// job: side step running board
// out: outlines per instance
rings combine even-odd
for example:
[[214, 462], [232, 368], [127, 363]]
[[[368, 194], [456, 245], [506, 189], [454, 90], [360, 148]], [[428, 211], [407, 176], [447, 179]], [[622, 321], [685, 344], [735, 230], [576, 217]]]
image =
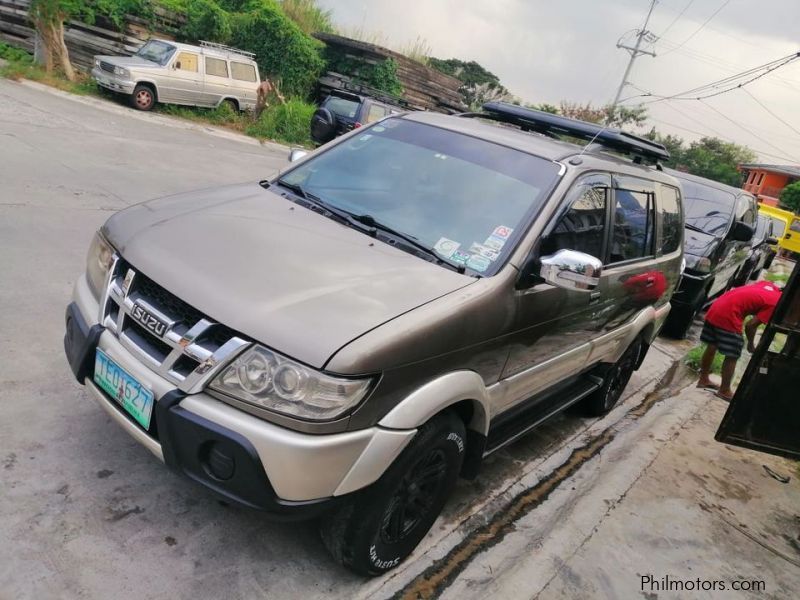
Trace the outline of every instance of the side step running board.
[[601, 387], [603, 383], [602, 378], [590, 375], [585, 375], [566, 387], [559, 386], [555, 389], [525, 402], [530, 408], [512, 418], [507, 419], [489, 431], [486, 449], [484, 453], [484, 457], [515, 441], [549, 418], [581, 400]]

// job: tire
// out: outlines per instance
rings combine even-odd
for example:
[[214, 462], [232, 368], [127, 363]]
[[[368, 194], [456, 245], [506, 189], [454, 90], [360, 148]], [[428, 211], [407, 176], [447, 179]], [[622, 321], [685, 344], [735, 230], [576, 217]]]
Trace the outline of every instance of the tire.
[[640, 353], [642, 349], [642, 340], [638, 337], [626, 350], [616, 363], [607, 367], [602, 373], [603, 383], [599, 389], [594, 392], [584, 400], [585, 411], [592, 416], [601, 416], [609, 412], [617, 403], [637, 366]]
[[335, 138], [336, 118], [327, 108], [319, 108], [313, 115], [311, 120], [310, 131], [311, 139], [321, 145], [330, 141]]
[[358, 574], [370, 576], [379, 575], [397, 566], [414, 550], [433, 524], [451, 493], [463, 464], [466, 437], [464, 424], [454, 413], [447, 411], [436, 416], [421, 427], [412, 441], [378, 481], [362, 491], [323, 519], [320, 525], [320, 533], [323, 542], [335, 559]]
[[239, 106], [237, 101], [233, 99], [228, 98], [223, 100], [221, 104], [225, 104], [236, 114], [240, 113], [239, 112]]
[[667, 336], [674, 339], [684, 339], [687, 335], [689, 329], [693, 323], [695, 316], [699, 310], [699, 306], [681, 306], [679, 305], [672, 308], [661, 331]]
[[156, 95], [154, 90], [151, 86], [144, 84], [137, 84], [130, 98], [130, 101], [133, 108], [143, 111], [150, 111], [156, 105]]
[[749, 280], [752, 281], [757, 281], [759, 278], [763, 269], [756, 269], [758, 270], [754, 270], [750, 273]]

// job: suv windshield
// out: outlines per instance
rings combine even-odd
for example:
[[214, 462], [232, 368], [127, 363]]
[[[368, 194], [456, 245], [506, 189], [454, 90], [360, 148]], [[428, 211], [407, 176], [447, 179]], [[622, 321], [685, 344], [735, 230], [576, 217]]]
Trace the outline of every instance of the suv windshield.
[[682, 187], [684, 192], [683, 198], [685, 211], [685, 219], [688, 224], [700, 229], [705, 232], [717, 236], [721, 236], [725, 234], [732, 215], [735, 203], [735, 197], [732, 193], [712, 187], [698, 184], [687, 180], [681, 180]]
[[164, 42], [154, 40], [149, 41], [136, 52], [135, 56], [137, 56], [156, 63], [162, 66], [166, 64], [176, 48], [173, 46]]
[[325, 103], [324, 107], [336, 116], [338, 117], [351, 118], [355, 118], [360, 104], [356, 101], [339, 97], [331, 96]]
[[355, 215], [370, 215], [374, 221], [411, 237], [443, 258], [482, 274], [491, 274], [519, 237], [558, 179], [559, 164], [470, 136], [398, 118], [390, 118], [335, 146], [288, 172], [279, 182], [298, 187], [331, 206]]

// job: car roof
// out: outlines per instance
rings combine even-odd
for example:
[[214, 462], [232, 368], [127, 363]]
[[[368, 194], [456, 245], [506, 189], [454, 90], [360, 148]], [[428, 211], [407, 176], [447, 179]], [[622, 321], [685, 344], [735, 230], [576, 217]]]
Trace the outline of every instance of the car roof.
[[676, 186], [677, 182], [669, 175], [648, 165], [634, 163], [631, 159], [600, 150], [595, 147], [587, 149], [583, 146], [532, 132], [523, 131], [517, 127], [499, 124], [493, 121], [477, 118], [468, 118], [431, 112], [410, 112], [403, 115], [405, 119], [435, 126], [479, 138], [522, 151], [548, 160], [559, 161], [578, 155], [582, 156], [586, 165], [597, 169], [608, 168]]
[[740, 188], [735, 187], [719, 182], [673, 169], [666, 169], [664, 170], [679, 180], [683, 180], [691, 182], [731, 193], [735, 196], [744, 195], [751, 196], [755, 201], [755, 197], [751, 194]]
[[159, 38], [152, 38], [147, 41], [159, 41], [174, 46], [180, 51], [187, 51], [204, 54], [208, 56], [229, 59], [234, 59], [241, 62], [247, 63], [256, 64], [255, 60], [248, 56], [240, 54], [233, 50], [226, 50], [212, 47], [195, 45], [178, 42], [171, 40]]

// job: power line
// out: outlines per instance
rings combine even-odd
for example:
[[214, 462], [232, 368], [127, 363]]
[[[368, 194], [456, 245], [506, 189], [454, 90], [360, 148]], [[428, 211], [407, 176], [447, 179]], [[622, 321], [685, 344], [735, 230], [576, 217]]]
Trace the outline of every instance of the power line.
[[775, 113], [759, 100], [748, 90], [744, 88], [740, 88], [742, 92], [746, 93], [749, 96], [760, 106], [767, 112], [777, 120], [797, 134], [800, 135], [800, 130], [799, 130]]
[[688, 9], [693, 4], [695, 0], [689, 0], [689, 1], [680, 12], [673, 20], [661, 33], [658, 37], [661, 39], [675, 24], [685, 13]]
[[[800, 52], [798, 52], [731, 76], [678, 93], [666, 96], [648, 92], [626, 98], [625, 101], [640, 97], [651, 97], [655, 99], [643, 103], [648, 104], [669, 100], [701, 100], [723, 94], [745, 86], [765, 76], [773, 71], [786, 65], [800, 57]], [[750, 79], [736, 83], [740, 80], [750, 76]], [[723, 86], [728, 86], [723, 89], [719, 89]], [[703, 92], [711, 92], [706, 94]]]
[[796, 162], [800, 162], [795, 158], [790, 156], [790, 154], [781, 148], [776, 146], [764, 138], [753, 132], [740, 123], [732, 119], [700, 98], [699, 101], [710, 109], [755, 138], [759, 140], [782, 153], [793, 161]]
[[721, 6], [704, 21], [697, 30], [696, 30], [688, 37], [682, 42], [674, 49], [666, 52], [663, 54], [669, 54], [677, 49], [682, 47], [692, 39], [706, 27], [711, 20], [729, 4], [730, 0], [724, 0]]

